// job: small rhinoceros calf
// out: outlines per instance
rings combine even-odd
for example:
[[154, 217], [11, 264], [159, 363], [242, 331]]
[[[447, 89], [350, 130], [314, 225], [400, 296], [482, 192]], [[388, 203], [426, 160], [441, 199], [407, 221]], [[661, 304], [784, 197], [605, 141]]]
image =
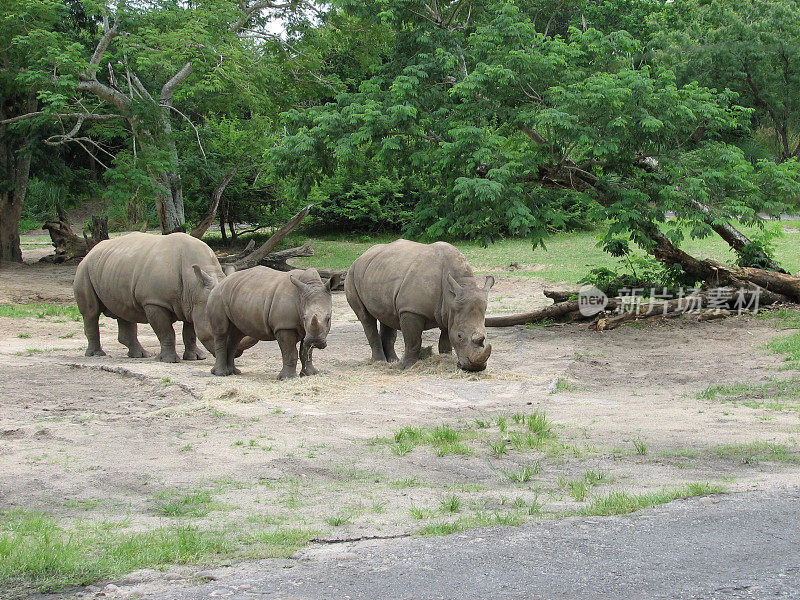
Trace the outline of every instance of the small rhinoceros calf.
[[[492, 276], [487, 277], [482, 288], [477, 286], [472, 270], [462, 253], [449, 243], [439, 242], [428, 245], [401, 239], [391, 243], [373, 246], [354, 262], [345, 280], [345, 291], [348, 302], [361, 322], [371, 347], [373, 361], [398, 361], [394, 347], [398, 328], [403, 332], [405, 351], [401, 365], [404, 370], [419, 360], [423, 331], [438, 327], [441, 331], [438, 347], [441, 354], [449, 353], [455, 348], [460, 369], [478, 371], [485, 369], [492, 347], [485, 343], [485, 315], [489, 290], [495, 281]], [[380, 334], [376, 322], [381, 324]]]
[[131, 233], [98, 243], [78, 265], [73, 287], [76, 300], [84, 321], [85, 334], [88, 340], [87, 356], [105, 356], [100, 344], [98, 319], [101, 313], [118, 320], [118, 341], [129, 348], [128, 356], [136, 358], [149, 356], [137, 339], [137, 323], [150, 323], [160, 341], [161, 349], [157, 359], [166, 362], [178, 362], [173, 325], [175, 321], [183, 321], [184, 360], [199, 360], [206, 357], [196, 345], [197, 336], [209, 350], [213, 349], [211, 335], [205, 315], [206, 304], [211, 288], [225, 275], [213, 251], [202, 241], [183, 233], [175, 233], [164, 236], [141, 233]]
[[261, 265], [231, 274], [213, 289], [208, 300], [207, 311], [214, 340], [216, 362], [211, 372], [222, 376], [241, 373], [234, 365], [235, 354], [245, 336], [257, 340], [278, 340], [284, 365], [277, 379], [295, 378], [298, 355], [297, 345], [300, 341], [301, 376], [317, 374], [311, 354], [313, 348], [325, 349], [327, 335], [330, 331], [332, 302], [330, 280], [323, 282], [315, 269], [280, 272]]

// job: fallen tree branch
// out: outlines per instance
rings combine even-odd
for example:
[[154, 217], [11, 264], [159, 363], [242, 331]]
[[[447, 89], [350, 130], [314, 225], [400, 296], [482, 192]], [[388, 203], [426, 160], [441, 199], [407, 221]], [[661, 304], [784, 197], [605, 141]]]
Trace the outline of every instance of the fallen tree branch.
[[282, 227], [276, 232], [261, 246], [250, 254], [239, 259], [232, 263], [237, 270], [241, 270], [255, 266], [259, 264], [277, 247], [280, 242], [306, 218], [315, 204], [310, 204], [295, 215]]
[[[562, 302], [558, 302], [553, 304], [530, 312], [499, 316], [490, 316], [485, 318], [485, 327], [505, 327], [535, 323], [552, 320], [562, 322], [566, 320], [568, 322], [582, 318], [588, 318], [582, 316], [579, 310], [579, 299], [575, 299]], [[610, 298], [606, 308], [610, 310], [616, 309], [619, 305], [619, 299]]]

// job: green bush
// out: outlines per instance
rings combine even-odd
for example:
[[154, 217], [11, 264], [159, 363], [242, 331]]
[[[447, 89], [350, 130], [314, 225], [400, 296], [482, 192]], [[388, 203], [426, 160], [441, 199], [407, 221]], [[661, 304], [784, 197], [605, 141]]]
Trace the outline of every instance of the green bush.
[[679, 287], [693, 287], [697, 282], [685, 274], [678, 265], [666, 265], [656, 260], [648, 255], [626, 254], [619, 261], [619, 266], [615, 268], [600, 267], [591, 270], [579, 283], [593, 285], [610, 296], [617, 296], [622, 289], [632, 290], [636, 288], [641, 289], [647, 296], [652, 289], [659, 293], [666, 293], [671, 296], [676, 296]]

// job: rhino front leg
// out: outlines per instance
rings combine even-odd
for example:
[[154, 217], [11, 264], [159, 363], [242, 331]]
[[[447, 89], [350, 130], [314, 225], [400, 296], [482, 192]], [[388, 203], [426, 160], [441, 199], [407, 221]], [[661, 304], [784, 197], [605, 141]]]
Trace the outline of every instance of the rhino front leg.
[[382, 323], [380, 325], [380, 332], [381, 342], [386, 361], [391, 363], [399, 360], [395, 350], [395, 344], [397, 336], [397, 330], [394, 329]]
[[303, 340], [300, 340], [300, 349], [299, 354], [301, 365], [300, 377], [305, 376], [316, 375], [320, 372], [313, 366], [312, 357], [313, 346], [305, 344]]
[[400, 315], [400, 324], [405, 346], [405, 352], [401, 364], [401, 368], [405, 370], [415, 364], [419, 358], [420, 354], [425, 320], [422, 316], [411, 313], [404, 313]]
[[196, 334], [193, 323], [187, 322], [183, 322], [182, 337], [184, 345], [184, 349], [183, 360], [203, 360], [207, 357], [199, 348], [197, 345], [197, 341]]
[[296, 332], [292, 330], [282, 330], [275, 333], [281, 351], [283, 363], [283, 367], [278, 376], [278, 380], [283, 380], [296, 377], [296, 369], [298, 358], [298, 354], [297, 345], [300, 338]]
[[438, 351], [440, 355], [452, 354], [452, 344], [450, 340], [448, 330], [441, 330], [441, 331], [438, 343]]
[[118, 325], [118, 341], [128, 348], [128, 357], [133, 358], [146, 358], [150, 354], [143, 348], [138, 340], [138, 328], [137, 323], [132, 322], [122, 319], [117, 319]]
[[176, 352], [176, 340], [173, 325], [175, 320], [170, 311], [162, 307], [151, 305], [145, 306], [145, 312], [149, 323], [155, 332], [159, 340], [162, 349], [155, 359], [162, 362], [175, 363], [180, 360]]

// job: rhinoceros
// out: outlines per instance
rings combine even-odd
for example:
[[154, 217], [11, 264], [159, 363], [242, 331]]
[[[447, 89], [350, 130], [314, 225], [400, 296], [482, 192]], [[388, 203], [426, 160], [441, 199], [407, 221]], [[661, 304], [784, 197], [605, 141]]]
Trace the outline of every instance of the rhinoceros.
[[142, 233], [133, 233], [99, 242], [78, 265], [73, 287], [76, 300], [84, 321], [84, 330], [89, 343], [85, 356], [103, 356], [99, 335], [98, 320], [101, 313], [118, 320], [118, 341], [128, 347], [128, 356], [136, 358], [149, 356], [137, 339], [137, 323], [150, 323], [162, 345], [157, 359], [164, 362], [178, 362], [173, 325], [175, 321], [183, 321], [184, 360], [200, 360], [206, 357], [196, 344], [198, 335], [208, 350], [213, 351], [212, 339], [205, 313], [206, 303], [211, 290], [225, 275], [213, 251], [202, 241], [183, 233], [173, 233], [165, 236]]
[[208, 298], [207, 311], [214, 343], [216, 361], [211, 373], [222, 376], [241, 373], [234, 365], [235, 355], [259, 340], [277, 340], [282, 354], [283, 367], [278, 376], [280, 380], [295, 377], [298, 358], [297, 344], [300, 340], [301, 376], [318, 374], [317, 369], [312, 365], [312, 348], [324, 349], [331, 324], [332, 301], [330, 280], [323, 282], [315, 268], [283, 272], [259, 266], [231, 274], [214, 288]]
[[[345, 291], [348, 302], [362, 324], [371, 348], [373, 361], [398, 361], [394, 346], [398, 329], [402, 331], [406, 349], [400, 366], [405, 370], [419, 359], [423, 331], [437, 327], [441, 330], [438, 346], [440, 354], [448, 354], [455, 348], [460, 368], [471, 371], [484, 370], [491, 351], [485, 335], [485, 315], [489, 290], [494, 283], [494, 277], [487, 276], [482, 287], [478, 287], [472, 270], [462, 253], [449, 243], [439, 242], [428, 245], [400, 239], [391, 243], [373, 246], [354, 262], [345, 280]], [[380, 334], [376, 322], [381, 324]]]

